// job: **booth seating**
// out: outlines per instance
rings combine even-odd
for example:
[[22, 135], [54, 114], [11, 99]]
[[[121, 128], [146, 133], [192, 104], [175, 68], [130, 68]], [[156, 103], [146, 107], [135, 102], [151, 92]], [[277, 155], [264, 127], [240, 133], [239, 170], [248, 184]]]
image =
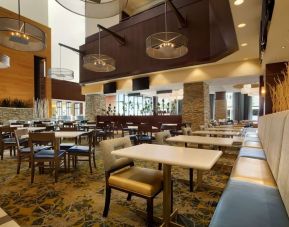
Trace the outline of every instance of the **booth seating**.
[[[255, 227], [259, 226], [266, 227], [289, 227], [289, 220], [288, 216], [289, 212], [289, 152], [289, 110], [284, 112], [276, 113], [260, 117], [258, 131], [254, 132], [249, 132], [245, 135], [244, 142], [234, 166], [227, 186], [221, 197], [209, 227]], [[253, 138], [259, 139], [260, 147], [255, 147], [247, 146], [247, 142]]]
[[0, 226], [7, 227], [19, 227], [19, 225], [9, 216], [5, 213], [5, 211], [0, 208]]

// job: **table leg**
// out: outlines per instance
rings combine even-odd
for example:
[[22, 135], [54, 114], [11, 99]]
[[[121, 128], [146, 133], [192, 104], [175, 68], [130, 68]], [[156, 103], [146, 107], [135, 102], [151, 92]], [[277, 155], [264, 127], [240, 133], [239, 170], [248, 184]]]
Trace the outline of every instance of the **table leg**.
[[193, 182], [193, 173], [194, 171], [191, 167], [189, 170], [189, 180], [190, 188], [190, 192], [193, 192], [194, 185]]
[[164, 183], [163, 194], [163, 226], [165, 227], [169, 227], [171, 219], [170, 220], [171, 210], [171, 192], [172, 194], [171, 187], [171, 165], [165, 164], [163, 164], [163, 174], [164, 180], [163, 178]]

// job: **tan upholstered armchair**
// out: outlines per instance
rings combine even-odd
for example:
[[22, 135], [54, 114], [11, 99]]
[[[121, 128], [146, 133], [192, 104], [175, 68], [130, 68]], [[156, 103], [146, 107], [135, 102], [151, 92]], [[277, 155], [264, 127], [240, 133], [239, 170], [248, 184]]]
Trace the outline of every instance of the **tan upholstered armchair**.
[[111, 189], [115, 189], [123, 192], [128, 193], [128, 200], [130, 200], [132, 195], [138, 196], [147, 200], [147, 220], [148, 226], [153, 226], [153, 200], [155, 196], [159, 194], [162, 190], [163, 186], [162, 182], [163, 178], [161, 171], [151, 169], [135, 167], [133, 161], [127, 158], [119, 158], [111, 154], [112, 151], [123, 148], [131, 146], [131, 142], [128, 137], [116, 138], [118, 139], [107, 140], [100, 142], [101, 153], [104, 163], [106, 186], [105, 205], [103, 213], [103, 217], [107, 217], [109, 209], [110, 203], [111, 193]]

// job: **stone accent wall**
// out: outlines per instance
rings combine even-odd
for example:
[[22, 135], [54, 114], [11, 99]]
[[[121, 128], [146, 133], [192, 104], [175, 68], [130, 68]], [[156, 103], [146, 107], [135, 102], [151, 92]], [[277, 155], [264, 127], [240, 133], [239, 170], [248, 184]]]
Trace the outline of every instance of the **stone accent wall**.
[[226, 96], [226, 92], [218, 92], [216, 93], [215, 108], [215, 118], [216, 120], [223, 119], [227, 119], [227, 105]]
[[100, 94], [93, 94], [89, 95], [86, 95], [85, 98], [86, 107], [85, 112], [85, 118], [90, 121], [95, 121], [97, 115], [103, 115], [103, 109], [106, 109], [105, 96]]
[[200, 82], [196, 83], [184, 84], [184, 88], [183, 109], [183, 113], [182, 118], [183, 122], [188, 122], [192, 124], [192, 129], [193, 131], [198, 130], [200, 129], [200, 125], [204, 125], [208, 124], [210, 116], [210, 110], [209, 91], [209, 87], [206, 83], [202, 82]]
[[6, 123], [10, 120], [22, 120], [24, 121], [33, 120], [33, 108], [14, 108], [0, 107], [0, 122], [5, 123]]

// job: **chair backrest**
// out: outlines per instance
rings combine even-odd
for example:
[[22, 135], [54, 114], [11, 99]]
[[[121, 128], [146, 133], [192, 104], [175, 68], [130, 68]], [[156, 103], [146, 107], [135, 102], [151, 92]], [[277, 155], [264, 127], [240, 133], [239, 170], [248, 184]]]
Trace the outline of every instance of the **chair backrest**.
[[270, 115], [266, 115], [265, 118], [265, 128], [263, 137], [263, 141], [261, 141], [263, 148], [265, 151], [269, 149], [268, 148], [270, 140], [270, 132], [271, 128], [272, 118], [273, 115], [271, 113]]
[[24, 136], [28, 136], [27, 137], [28, 140], [29, 133], [28, 129], [22, 128], [20, 129], [16, 129], [15, 132], [15, 137], [18, 150], [19, 150], [21, 146], [21, 141], [20, 141]]
[[28, 139], [29, 146], [31, 150], [32, 155], [34, 150], [34, 145], [40, 144], [44, 144], [51, 145], [54, 151], [54, 157], [58, 157], [59, 147], [59, 140], [55, 137], [55, 133], [47, 132], [43, 133], [29, 133], [29, 141]]
[[164, 132], [159, 132], [155, 134], [156, 143], [162, 145], [167, 145], [168, 143], [166, 141], [167, 138], [171, 137], [171, 135], [169, 131], [162, 131]]
[[192, 129], [189, 127], [184, 127], [186, 128], [182, 128], [182, 134], [185, 135], [192, 135]]
[[281, 154], [281, 150], [283, 135], [285, 121], [288, 114], [288, 110], [283, 112], [279, 112], [279, 113], [272, 114], [271, 119], [271, 123], [269, 131], [269, 140], [267, 149], [265, 149], [267, 160], [273, 175], [275, 179], [277, 179], [279, 167], [280, 158]]
[[122, 160], [131, 161], [130, 159], [122, 158], [118, 158], [114, 155], [110, 153], [115, 150], [132, 146], [130, 139], [127, 137], [120, 137], [122, 138], [118, 138], [109, 140], [104, 140], [100, 142], [100, 152], [103, 160], [104, 166], [105, 171], [110, 171], [113, 169], [118, 167], [118, 165], [120, 165], [124, 162], [119, 162], [120, 159]]
[[60, 126], [59, 131], [77, 131], [79, 130], [75, 127], [61, 127]]
[[152, 130], [153, 132], [152, 128], [152, 125], [150, 124], [139, 124], [138, 127], [138, 134], [141, 135], [152, 135]]
[[287, 115], [284, 126], [283, 136], [281, 152], [279, 167], [277, 181], [278, 188], [287, 211], [288, 216], [289, 214], [289, 115]]

